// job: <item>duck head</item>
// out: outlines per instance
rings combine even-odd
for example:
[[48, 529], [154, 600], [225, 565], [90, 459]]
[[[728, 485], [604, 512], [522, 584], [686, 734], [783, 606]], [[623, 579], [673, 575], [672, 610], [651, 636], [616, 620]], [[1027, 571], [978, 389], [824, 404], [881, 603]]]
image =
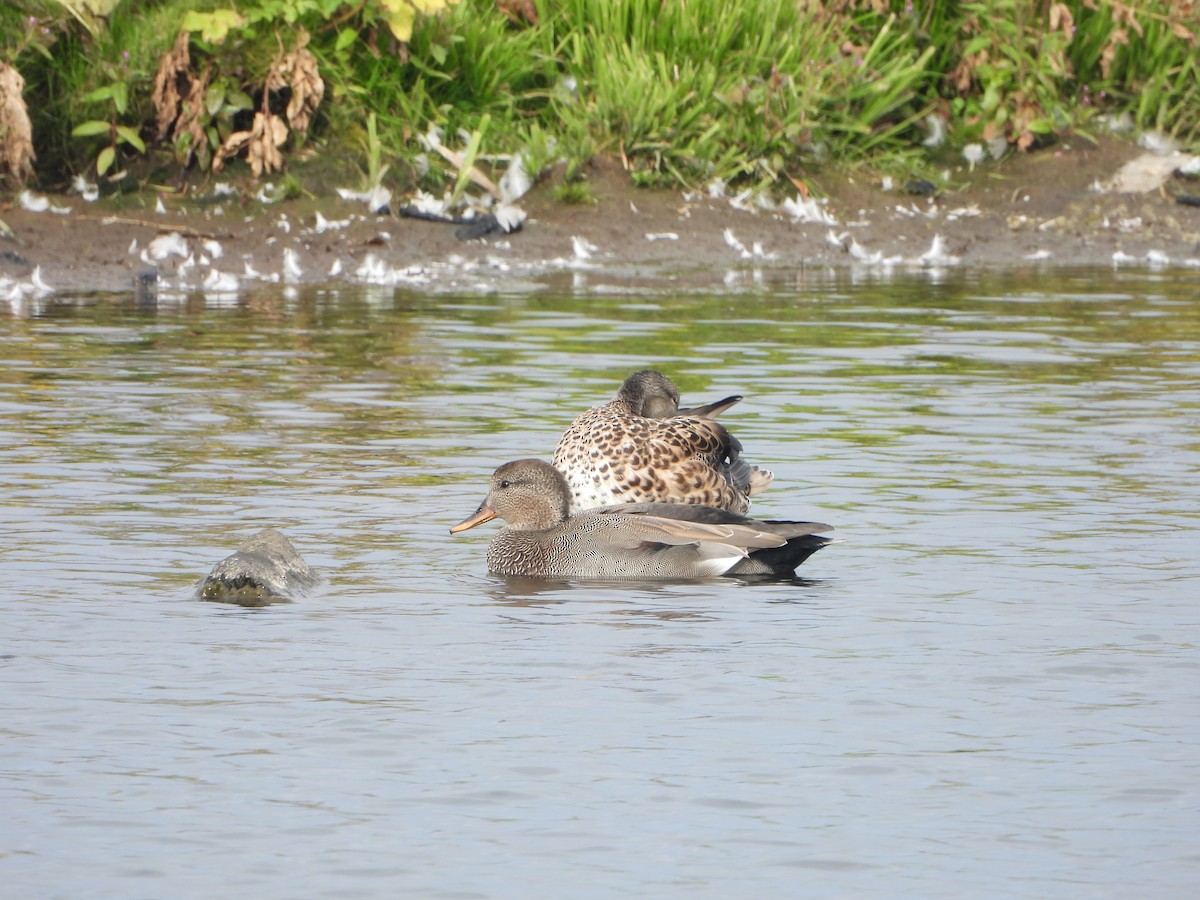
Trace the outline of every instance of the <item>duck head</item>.
[[550, 464], [538, 459], [521, 459], [501, 465], [492, 475], [487, 496], [475, 513], [449, 529], [453, 535], [499, 517], [511, 528], [519, 530], [544, 530], [558, 525], [567, 518], [569, 490], [562, 474]]

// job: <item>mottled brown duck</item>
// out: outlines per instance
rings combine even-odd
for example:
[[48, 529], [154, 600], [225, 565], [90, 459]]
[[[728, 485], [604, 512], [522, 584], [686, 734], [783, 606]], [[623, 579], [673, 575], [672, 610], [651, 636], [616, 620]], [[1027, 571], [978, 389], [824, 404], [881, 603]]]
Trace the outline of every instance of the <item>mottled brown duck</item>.
[[741, 513], [748, 512], [751, 496], [765, 489], [774, 478], [771, 472], [748, 464], [742, 457], [742, 444], [713, 418], [742, 398], [734, 396], [693, 409], [679, 409], [679, 392], [671, 381], [655, 370], [643, 370], [629, 375], [612, 401], [578, 415], [560, 439], [552, 460], [568, 481], [571, 512], [607, 505], [649, 502], [699, 504]]

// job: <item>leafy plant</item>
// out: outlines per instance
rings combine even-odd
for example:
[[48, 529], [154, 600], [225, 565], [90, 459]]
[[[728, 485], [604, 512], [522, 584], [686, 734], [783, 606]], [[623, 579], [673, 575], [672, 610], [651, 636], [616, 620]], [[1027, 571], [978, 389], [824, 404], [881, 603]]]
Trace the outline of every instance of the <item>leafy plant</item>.
[[1060, 98], [1073, 73], [1066, 52], [1074, 27], [1074, 18], [1064, 3], [1033, 4], [1023, 0], [988, 0], [964, 4], [963, 30], [970, 36], [958, 63], [949, 75], [960, 95], [966, 97], [965, 110], [968, 126], [977, 126], [984, 141], [1003, 136], [1020, 149], [1027, 149], [1038, 139], [1066, 126], [1070, 120]]
[[572, 180], [565, 180], [554, 187], [553, 196], [556, 201], [572, 205], [593, 205], [596, 201], [595, 196], [589, 182], [583, 179], [574, 179]]
[[[107, 17], [74, 17], [69, 10], [98, 9], [98, 0], [8, 0], [0, 5], [0, 58], [25, 84], [5, 89], [8, 104], [28, 102], [30, 143], [18, 154], [27, 177], [35, 143], [40, 172], [53, 183], [90, 164], [110, 176], [137, 158], [209, 171], [243, 157], [255, 173], [276, 171], [310, 141], [328, 158], [348, 150], [373, 179], [404, 177], [428, 187], [465, 188], [462, 161], [428, 155], [417, 138], [437, 127], [470, 156], [523, 154], [530, 172], [564, 159], [566, 185], [581, 182], [595, 153], [617, 156], [639, 184], [695, 186], [716, 178], [758, 188], [804, 182], [821, 166], [864, 163], [876, 171], [911, 171], [930, 161], [917, 122], [936, 109], [958, 143], [993, 136], [1027, 148], [1084, 124], [1097, 108], [1129, 110], [1141, 127], [1156, 127], [1187, 139], [1200, 137], [1200, 20], [1198, 0], [974, 0], [952, 3], [902, 3], [898, 0], [746, 0], [735, 5], [714, 0], [211, 0], [111, 1]], [[173, 155], [147, 153], [151, 142], [170, 149]]]
[[128, 68], [124, 64], [111, 74], [109, 83], [93, 90], [79, 99], [85, 104], [99, 104], [107, 107], [110, 115], [105, 119], [91, 119], [77, 124], [71, 131], [72, 137], [79, 138], [107, 137], [107, 142], [99, 151], [95, 159], [95, 168], [98, 176], [105, 176], [118, 160], [118, 150], [122, 145], [143, 155], [146, 151], [146, 146], [136, 127], [124, 124], [120, 120], [128, 114], [130, 93]]

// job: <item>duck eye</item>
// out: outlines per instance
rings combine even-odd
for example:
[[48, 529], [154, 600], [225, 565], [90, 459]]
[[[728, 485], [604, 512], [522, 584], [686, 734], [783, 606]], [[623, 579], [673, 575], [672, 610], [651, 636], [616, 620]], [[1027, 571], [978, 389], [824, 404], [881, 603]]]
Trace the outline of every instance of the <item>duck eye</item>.
[[499, 486], [501, 489], [505, 489], [511, 486], [511, 482], [505, 479], [500, 482]]

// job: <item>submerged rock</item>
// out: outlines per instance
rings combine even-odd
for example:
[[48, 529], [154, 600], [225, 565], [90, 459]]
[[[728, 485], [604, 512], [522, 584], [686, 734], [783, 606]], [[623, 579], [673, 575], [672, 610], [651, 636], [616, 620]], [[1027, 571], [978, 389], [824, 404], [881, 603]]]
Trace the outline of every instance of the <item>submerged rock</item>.
[[198, 587], [197, 596], [200, 600], [228, 603], [251, 607], [290, 602], [296, 594], [304, 593], [319, 582], [319, 577], [304, 561], [285, 536], [276, 529], [268, 528], [259, 532], [240, 546], [238, 550], [218, 563]]

